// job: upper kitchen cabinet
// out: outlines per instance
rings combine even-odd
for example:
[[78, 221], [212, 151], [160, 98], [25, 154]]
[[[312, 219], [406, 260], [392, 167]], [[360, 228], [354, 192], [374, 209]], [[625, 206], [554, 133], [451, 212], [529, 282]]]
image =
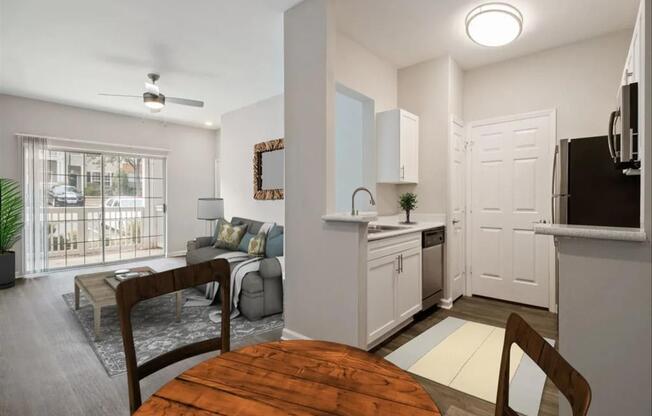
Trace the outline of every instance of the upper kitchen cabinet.
[[643, 44], [641, 41], [642, 31], [644, 24], [643, 2], [638, 13], [628, 53], [623, 72], [621, 84], [626, 85], [636, 82], [639, 82], [642, 75], [642, 66], [641, 57], [644, 56]]
[[377, 157], [378, 175], [377, 182], [398, 184], [409, 183], [418, 183], [419, 167], [419, 117], [402, 109], [394, 109], [377, 114], [376, 120], [377, 126]]

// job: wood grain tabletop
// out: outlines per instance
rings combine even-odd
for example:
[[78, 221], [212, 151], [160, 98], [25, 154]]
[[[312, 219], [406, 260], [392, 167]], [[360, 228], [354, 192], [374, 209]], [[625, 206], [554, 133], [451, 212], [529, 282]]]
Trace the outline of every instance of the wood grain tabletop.
[[147, 400], [135, 414], [140, 416], [159, 415], [289, 415], [379, 415], [440, 416], [440, 412], [424, 389], [406, 372], [380, 357], [352, 347], [328, 342], [316, 341], [280, 341], [250, 346], [209, 359], [186, 371], [164, 386]]

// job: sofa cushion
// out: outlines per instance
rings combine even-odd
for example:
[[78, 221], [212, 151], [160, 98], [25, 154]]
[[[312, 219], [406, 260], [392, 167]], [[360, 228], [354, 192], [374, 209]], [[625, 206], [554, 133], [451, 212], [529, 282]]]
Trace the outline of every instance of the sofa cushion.
[[280, 277], [282, 274], [282, 270], [279, 261], [275, 258], [266, 258], [261, 261], [259, 272], [262, 277], [266, 279], [271, 278]]
[[247, 224], [247, 231], [255, 235], [259, 233], [261, 227], [264, 223], [263, 222], [249, 219], [240, 217], [232, 217], [231, 223], [235, 225]]
[[238, 249], [238, 251], [244, 252], [248, 252], [249, 247], [249, 243], [252, 238], [256, 235], [250, 232], [246, 232], [242, 239], [241, 240]]
[[215, 248], [212, 246], [208, 246], [206, 247], [202, 247], [195, 250], [192, 250], [187, 253], [186, 258], [188, 264], [196, 264], [208, 261], [213, 259], [217, 256], [230, 251], [225, 249]]
[[284, 235], [282, 226], [274, 226], [268, 234], [266, 244], [266, 251], [265, 253], [266, 257], [276, 257], [283, 256], [283, 237]]
[[217, 248], [220, 248], [232, 250], [237, 250], [240, 242], [247, 230], [247, 225], [233, 225], [227, 222], [221, 223], [217, 239], [214, 246]]

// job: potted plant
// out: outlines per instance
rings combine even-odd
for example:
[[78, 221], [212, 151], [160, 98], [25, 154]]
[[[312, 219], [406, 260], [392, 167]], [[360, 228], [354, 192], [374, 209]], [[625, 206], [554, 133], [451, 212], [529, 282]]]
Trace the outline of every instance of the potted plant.
[[0, 289], [13, 287], [15, 283], [15, 253], [10, 249], [20, 240], [23, 226], [22, 218], [23, 204], [19, 182], [10, 179], [0, 178]]
[[414, 223], [410, 221], [410, 212], [414, 210], [417, 206], [417, 195], [411, 192], [407, 192], [400, 195], [399, 202], [401, 209], [405, 211], [406, 215], [406, 219], [405, 224], [411, 224]]

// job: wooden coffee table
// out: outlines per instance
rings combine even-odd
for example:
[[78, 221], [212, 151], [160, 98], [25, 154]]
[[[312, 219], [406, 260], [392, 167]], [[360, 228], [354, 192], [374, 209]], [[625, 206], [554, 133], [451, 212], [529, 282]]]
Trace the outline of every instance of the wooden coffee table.
[[[95, 338], [99, 337], [101, 320], [101, 308], [103, 307], [116, 305], [115, 290], [105, 279], [114, 276], [115, 271], [106, 271], [97, 273], [77, 275], [74, 280], [75, 310], [79, 310], [80, 292], [83, 293], [85, 298], [90, 302], [93, 307], [94, 313], [94, 328]], [[181, 291], [176, 292], [176, 320], [180, 320], [182, 300], [182, 296]], [[139, 267], [129, 269], [135, 272], [148, 272], [153, 274], [157, 272], [148, 267]]]

